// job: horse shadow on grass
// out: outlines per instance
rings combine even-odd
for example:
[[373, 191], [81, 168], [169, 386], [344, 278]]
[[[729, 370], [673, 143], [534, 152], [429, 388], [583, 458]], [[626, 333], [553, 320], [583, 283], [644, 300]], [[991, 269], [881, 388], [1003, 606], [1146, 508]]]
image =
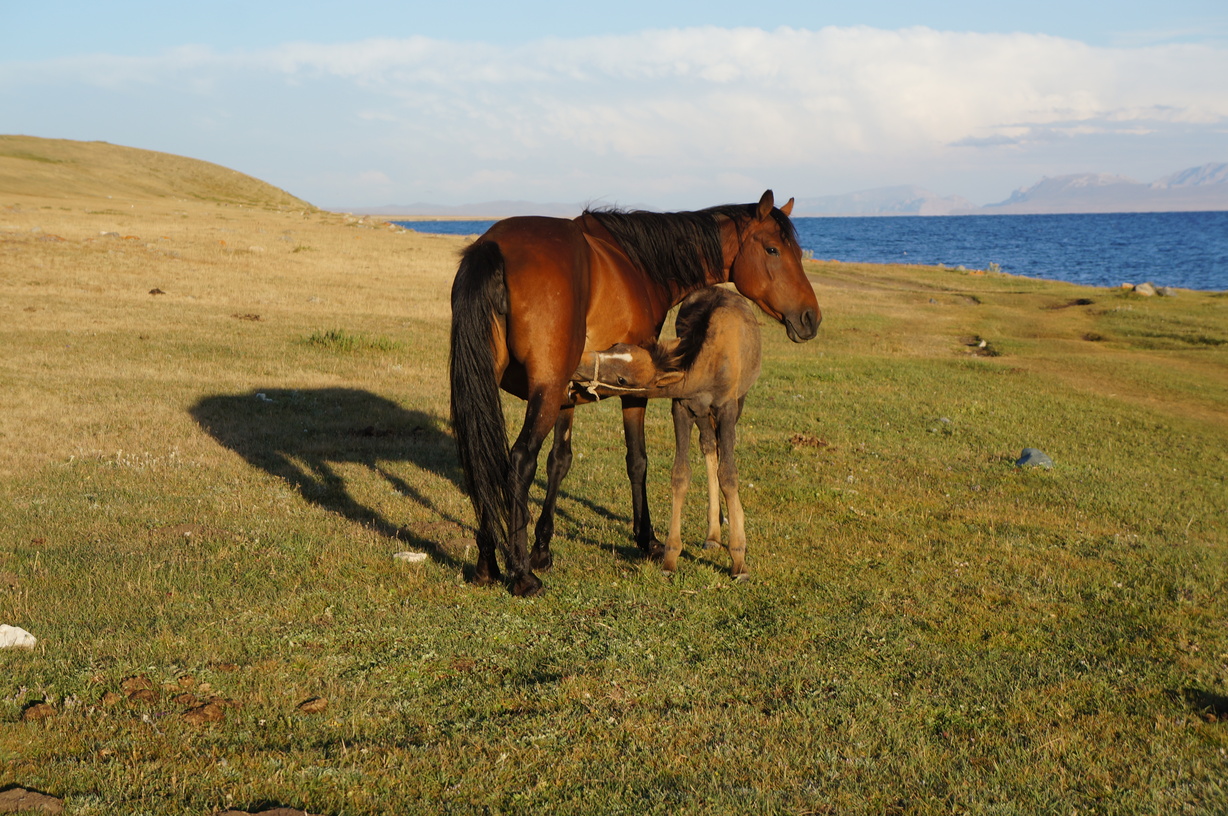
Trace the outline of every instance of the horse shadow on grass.
[[[286, 482], [308, 502], [427, 553], [436, 560], [459, 568], [462, 564], [446, 544], [469, 533], [469, 524], [437, 506], [433, 499], [397, 474], [405, 463], [437, 475], [461, 489], [462, 478], [451, 437], [445, 431], [446, 423], [440, 418], [418, 410], [408, 410], [390, 400], [362, 390], [339, 388], [293, 390], [272, 388], [242, 394], [206, 396], [189, 409], [192, 417], [210, 436], [255, 467]], [[384, 479], [393, 490], [424, 509], [429, 521], [403, 526], [358, 499], [339, 468], [356, 464]]]
[[[463, 478], [452, 437], [446, 431], [446, 420], [420, 410], [409, 410], [392, 401], [363, 390], [339, 388], [293, 390], [272, 388], [240, 394], [207, 396], [190, 408], [191, 417], [216, 441], [262, 471], [282, 479], [310, 503], [426, 553], [436, 561], [464, 571], [470, 578], [474, 566], [461, 558], [472, 542], [473, 528], [470, 520], [455, 517], [395, 472], [407, 464], [445, 479], [462, 492]], [[338, 468], [356, 464], [385, 480], [391, 488], [424, 510], [428, 520], [403, 526], [358, 499]], [[616, 514], [588, 500], [565, 493], [560, 497], [602, 517], [617, 518]], [[560, 505], [560, 515], [570, 516]]]

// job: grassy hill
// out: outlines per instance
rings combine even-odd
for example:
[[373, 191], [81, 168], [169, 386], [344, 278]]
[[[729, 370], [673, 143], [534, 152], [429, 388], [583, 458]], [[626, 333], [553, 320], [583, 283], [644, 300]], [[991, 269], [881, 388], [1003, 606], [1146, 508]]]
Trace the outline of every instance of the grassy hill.
[[275, 208], [313, 209], [312, 205], [264, 182], [230, 169], [207, 162], [164, 153], [97, 142], [84, 142], [13, 135], [0, 135], [0, 195], [55, 199], [66, 199], [84, 197], [138, 199], [171, 198]]
[[[576, 411], [574, 464], [560, 496], [555, 558], [544, 596], [527, 601], [465, 583], [475, 561], [470, 510], [448, 428], [449, 288], [464, 238], [423, 235], [336, 213], [219, 203], [274, 199], [272, 189], [210, 165], [103, 145], [73, 143], [1, 142], [27, 193], [0, 186], [0, 619], [39, 638], [35, 650], [0, 649], [0, 792], [17, 785], [59, 797], [67, 814], [181, 816], [289, 805], [314, 813], [889, 814], [1228, 813], [1228, 294], [1180, 291], [1174, 298], [944, 268], [806, 263], [825, 315], [818, 338], [798, 347], [765, 318], [762, 372], [737, 431], [752, 580], [731, 582], [727, 553], [703, 548], [702, 464], [684, 515], [685, 558], [672, 580], [634, 550], [619, 406], [614, 399]], [[649, 497], [659, 534], [668, 519], [673, 431], [665, 401], [648, 405]], [[1050, 471], [1014, 467], [1023, 446], [1041, 447], [1057, 463]], [[91, 199], [132, 180], [122, 204]], [[428, 554], [425, 564], [394, 560], [405, 549]], [[508, 397], [507, 415], [517, 422], [525, 404]]]

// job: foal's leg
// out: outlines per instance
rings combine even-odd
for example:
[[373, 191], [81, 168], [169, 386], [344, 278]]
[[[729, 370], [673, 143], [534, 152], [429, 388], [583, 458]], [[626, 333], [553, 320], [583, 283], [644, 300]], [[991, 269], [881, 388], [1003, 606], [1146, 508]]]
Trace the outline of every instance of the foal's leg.
[[689, 462], [689, 448], [693, 418], [680, 400], [673, 400], [671, 409], [676, 441], [675, 457], [671, 475], [672, 502], [670, 528], [666, 544], [662, 568], [665, 572], [672, 573], [677, 570], [677, 561], [683, 546], [681, 536], [681, 522], [685, 496], [691, 480], [691, 470]]
[[750, 574], [745, 565], [746, 539], [744, 525], [744, 515], [738, 491], [738, 480], [735, 457], [736, 425], [741, 412], [742, 400], [716, 408], [716, 430], [718, 446], [718, 472], [721, 491], [724, 496], [728, 510], [730, 529], [729, 551], [732, 562], [731, 574], [737, 579], [743, 579]]
[[699, 436], [700, 447], [705, 460], [708, 501], [708, 528], [705, 543], [705, 549], [712, 549], [721, 547], [721, 529], [720, 494], [718, 468], [718, 450], [715, 426], [715, 417], [710, 414], [698, 421], [700, 431]]
[[[537, 389], [529, 397], [523, 427], [510, 452], [509, 473], [509, 520], [507, 549], [505, 553], [508, 576], [512, 583], [511, 591], [518, 596], [533, 596], [542, 591], [541, 581], [533, 574], [527, 555], [528, 494], [536, 469], [538, 456], [545, 437], [555, 422], [559, 410], [557, 399], [546, 399], [543, 393], [548, 389]], [[549, 393], [553, 394], [559, 389], [549, 389]]]
[[650, 558], [661, 558], [665, 550], [653, 532], [646, 492], [647, 457], [644, 430], [644, 414], [647, 400], [639, 397], [622, 397], [624, 434], [627, 450], [626, 465], [632, 493], [634, 535], [638, 547]]
[[535, 541], [530, 557], [530, 566], [537, 570], [548, 570], [553, 565], [550, 544], [554, 531], [554, 517], [560, 485], [568, 472], [572, 461], [571, 433], [574, 416], [574, 405], [564, 405], [555, 423], [552, 447], [547, 462], [547, 489], [535, 530]]

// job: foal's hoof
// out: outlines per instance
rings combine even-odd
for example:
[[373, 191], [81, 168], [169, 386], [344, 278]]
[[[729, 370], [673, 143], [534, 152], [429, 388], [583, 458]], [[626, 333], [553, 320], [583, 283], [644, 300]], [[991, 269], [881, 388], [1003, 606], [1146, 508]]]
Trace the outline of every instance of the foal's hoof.
[[513, 595], [519, 597], [532, 597], [541, 593], [544, 588], [542, 583], [533, 573], [529, 572], [520, 576], [512, 585], [511, 590]]
[[705, 550], [709, 550], [718, 549], [722, 548], [723, 546], [720, 540], [709, 539], [705, 541], [703, 546]]
[[751, 576], [749, 572], [745, 570], [743, 571], [732, 575], [733, 580], [738, 583], [742, 583], [749, 582]]

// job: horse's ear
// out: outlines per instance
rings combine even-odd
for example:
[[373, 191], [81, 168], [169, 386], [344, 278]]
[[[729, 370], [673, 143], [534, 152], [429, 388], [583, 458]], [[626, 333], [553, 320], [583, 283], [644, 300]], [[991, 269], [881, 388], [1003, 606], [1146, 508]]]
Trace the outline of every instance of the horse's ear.
[[758, 220], [765, 220], [770, 214], [774, 206], [774, 198], [773, 193], [770, 189], [765, 191], [758, 204], [757, 211], [757, 216]]
[[782, 213], [786, 216], [790, 216], [793, 208], [794, 203], [794, 199], [790, 198], [788, 202], [780, 208]]

